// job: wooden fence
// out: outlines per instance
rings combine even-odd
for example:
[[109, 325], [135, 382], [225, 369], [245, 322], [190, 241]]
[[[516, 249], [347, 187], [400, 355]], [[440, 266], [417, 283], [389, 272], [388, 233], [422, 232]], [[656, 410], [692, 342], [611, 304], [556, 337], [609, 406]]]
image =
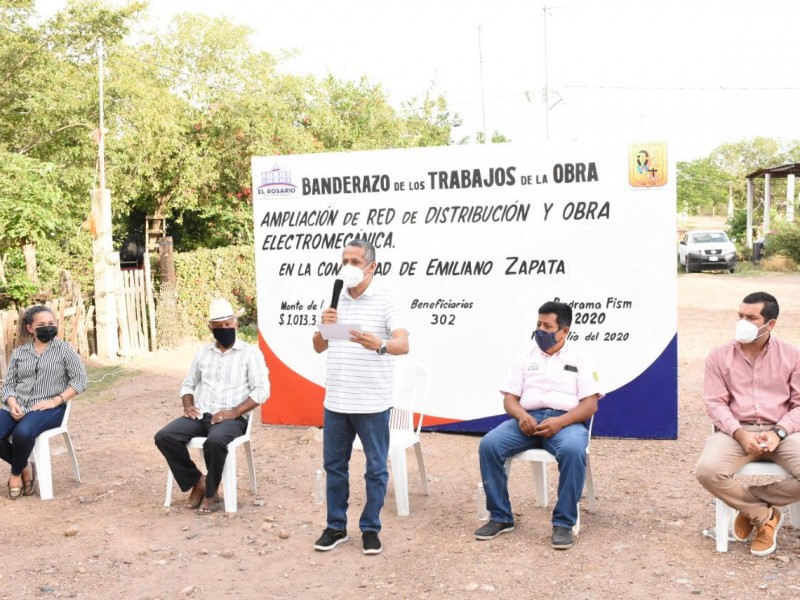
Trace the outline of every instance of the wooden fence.
[[[135, 270], [121, 270], [118, 275], [116, 294], [120, 356], [145, 353], [156, 349], [156, 331], [155, 306], [148, 257], [145, 253], [144, 268]], [[87, 309], [81, 291], [80, 284], [71, 282], [69, 271], [63, 271], [61, 283], [61, 297], [44, 303], [53, 311], [58, 323], [58, 337], [69, 342], [84, 359], [88, 359], [96, 350], [94, 326], [94, 304]], [[4, 378], [10, 357], [15, 347], [29, 340], [30, 336], [21, 323], [25, 309], [0, 311], [0, 380]]]
[[[93, 331], [93, 316], [94, 306], [90, 306], [87, 311], [80, 289], [80, 284], [69, 284], [69, 294], [45, 303], [53, 312], [57, 320], [59, 338], [69, 342], [83, 358], [88, 358], [93, 349], [90, 345], [94, 338]], [[28, 332], [22, 325], [22, 319], [25, 309], [15, 310], [0, 311], [0, 378], [4, 378], [6, 373], [9, 359], [14, 348], [30, 339]], [[62, 284], [62, 293], [66, 291]]]
[[124, 356], [147, 352], [156, 348], [155, 306], [149, 270], [149, 258], [145, 256], [144, 269], [124, 270], [119, 272], [117, 291], [117, 310], [119, 330], [119, 355]]

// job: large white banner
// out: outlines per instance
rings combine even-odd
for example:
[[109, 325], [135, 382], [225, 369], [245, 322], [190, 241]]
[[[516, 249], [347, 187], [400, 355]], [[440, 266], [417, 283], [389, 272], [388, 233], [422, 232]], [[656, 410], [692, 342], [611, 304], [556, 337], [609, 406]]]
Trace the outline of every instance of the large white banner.
[[670, 438], [677, 436], [677, 396], [675, 224], [675, 179], [664, 142], [463, 146], [253, 158], [253, 195], [260, 341], [271, 372], [272, 395], [263, 412], [267, 422], [321, 425], [326, 356], [314, 353], [311, 339], [340, 267], [342, 249], [352, 237], [365, 237], [376, 245], [379, 280], [393, 291], [407, 318], [411, 358], [428, 366], [432, 374], [425, 423], [442, 429], [483, 431], [493, 426], [503, 413], [498, 386], [515, 357], [530, 345], [539, 306], [550, 299], [572, 304], [574, 313], [568, 343], [579, 344], [592, 354], [608, 396], [603, 400], [594, 427], [599, 435]]

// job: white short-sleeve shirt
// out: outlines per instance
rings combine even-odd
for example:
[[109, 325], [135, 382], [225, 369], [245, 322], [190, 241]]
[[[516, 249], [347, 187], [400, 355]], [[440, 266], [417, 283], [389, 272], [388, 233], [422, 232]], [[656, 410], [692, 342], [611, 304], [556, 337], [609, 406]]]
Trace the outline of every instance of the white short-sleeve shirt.
[[509, 393], [519, 397], [521, 406], [527, 410], [546, 408], [568, 411], [577, 406], [580, 400], [594, 394], [604, 395], [591, 357], [580, 349], [566, 343], [559, 351], [552, 355], [543, 352], [535, 345], [518, 357], [500, 388], [500, 393]]
[[[392, 406], [394, 356], [387, 354], [381, 355], [349, 340], [328, 340], [326, 392], [324, 405], [327, 410], [343, 413], [370, 413], [384, 411]], [[406, 329], [403, 313], [384, 287], [373, 280], [363, 294], [356, 299], [352, 299], [347, 288], [342, 292], [337, 310], [339, 323], [360, 324], [363, 332], [373, 333], [383, 339], [391, 339], [393, 330]]]

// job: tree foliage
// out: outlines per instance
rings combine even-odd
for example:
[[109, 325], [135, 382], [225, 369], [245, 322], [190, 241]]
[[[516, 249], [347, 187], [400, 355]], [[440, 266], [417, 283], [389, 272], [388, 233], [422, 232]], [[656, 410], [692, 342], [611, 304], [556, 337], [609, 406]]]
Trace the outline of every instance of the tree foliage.
[[115, 235], [120, 242], [136, 232], [143, 237], [144, 215], [156, 213], [165, 217], [177, 250], [252, 243], [252, 204], [250, 164], [251, 156], [438, 145], [448, 144], [459, 119], [448, 110], [445, 99], [429, 90], [395, 108], [381, 86], [367, 80], [347, 81], [331, 75], [323, 79], [280, 73], [278, 57], [256, 49], [250, 42], [251, 30], [226, 19], [188, 14], [177, 16], [164, 32], [152, 29], [142, 1], [113, 6], [99, 0], [70, 0], [62, 11], [45, 20], [39, 17], [31, 0], [3, 0], [0, 4], [0, 249], [8, 254], [3, 264], [10, 270], [23, 269], [18, 246], [26, 240], [37, 243], [42, 280], [64, 266], [90, 279], [90, 238], [81, 225], [90, 212], [90, 191], [98, 185], [97, 147], [99, 120], [97, 50], [101, 38], [105, 49], [105, 144], [107, 184], [112, 193]]
[[[718, 146], [705, 158], [678, 164], [677, 199], [679, 212], [685, 207], [694, 215], [706, 208], [727, 206], [729, 189], [733, 196], [735, 209], [740, 210], [746, 207], [746, 176], [760, 169], [800, 162], [800, 140], [788, 141], [759, 137]], [[754, 215], [763, 214], [764, 178], [756, 178], [754, 182]], [[773, 198], [786, 198], [786, 179], [772, 179], [771, 190]]]

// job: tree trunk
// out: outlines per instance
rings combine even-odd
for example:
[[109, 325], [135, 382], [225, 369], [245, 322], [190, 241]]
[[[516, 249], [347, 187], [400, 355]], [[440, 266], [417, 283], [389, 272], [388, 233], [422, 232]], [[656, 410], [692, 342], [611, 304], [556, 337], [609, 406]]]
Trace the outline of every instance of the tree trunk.
[[26, 272], [31, 282], [38, 283], [38, 279], [36, 259], [36, 249], [35, 244], [27, 243], [29, 244], [23, 244], [22, 248], [26, 267]]

